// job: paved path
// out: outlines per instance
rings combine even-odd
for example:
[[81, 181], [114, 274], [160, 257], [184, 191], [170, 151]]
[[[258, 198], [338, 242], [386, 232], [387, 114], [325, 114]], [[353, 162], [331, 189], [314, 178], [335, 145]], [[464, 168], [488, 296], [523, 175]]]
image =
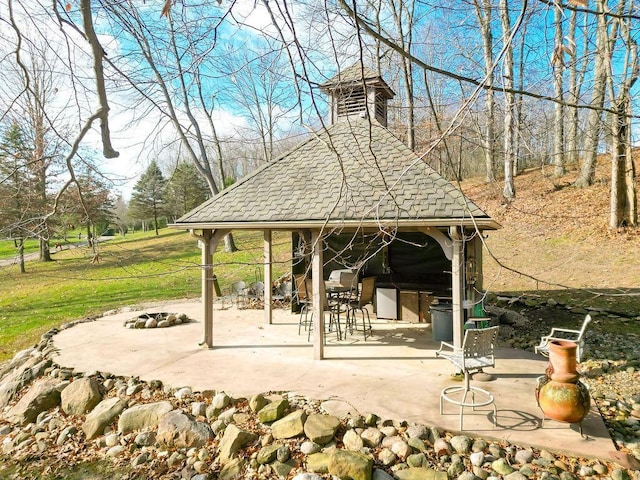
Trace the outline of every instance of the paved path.
[[[19, 264], [19, 258], [17, 254], [14, 257], [0, 259], [0, 267], [6, 267]], [[88, 246], [86, 242], [65, 242], [62, 246], [62, 250]], [[24, 255], [24, 259], [25, 263], [28, 262], [38, 260], [39, 256], [39, 252], [32, 252]], [[110, 240], [114, 237], [111, 236], [102, 236], [97, 239], [99, 243]], [[59, 251], [52, 247], [51, 252], [52, 256]]]

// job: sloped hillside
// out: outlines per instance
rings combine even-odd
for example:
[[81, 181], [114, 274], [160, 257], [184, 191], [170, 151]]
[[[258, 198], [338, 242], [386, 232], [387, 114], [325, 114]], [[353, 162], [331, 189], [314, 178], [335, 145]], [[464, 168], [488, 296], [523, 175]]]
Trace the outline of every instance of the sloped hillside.
[[502, 184], [487, 185], [480, 181], [469, 181], [462, 185], [464, 192], [502, 225], [502, 229], [488, 234], [486, 242], [489, 253], [485, 252], [485, 288], [495, 291], [534, 290], [545, 290], [564, 287], [589, 289], [619, 289], [623, 291], [640, 288], [640, 234], [639, 230], [612, 231], [608, 228], [610, 171], [610, 165], [607, 158], [601, 158], [598, 165], [595, 184], [589, 188], [579, 189], [571, 186], [577, 175], [576, 167], [560, 178], [553, 178], [550, 166], [522, 172], [516, 179], [516, 200], [510, 205], [505, 204], [501, 195]]

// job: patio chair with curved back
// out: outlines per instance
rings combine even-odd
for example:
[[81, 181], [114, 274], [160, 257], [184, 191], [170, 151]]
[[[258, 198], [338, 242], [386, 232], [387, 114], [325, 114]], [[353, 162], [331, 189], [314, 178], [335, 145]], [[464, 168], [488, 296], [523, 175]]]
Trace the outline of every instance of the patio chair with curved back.
[[239, 303], [240, 297], [246, 289], [246, 283], [243, 281], [236, 281], [231, 284], [225, 291], [224, 296], [220, 297], [221, 303], [221, 309], [224, 309], [225, 300], [230, 300], [232, 307], [235, 300], [236, 306], [239, 307]]
[[552, 340], [565, 340], [573, 342], [577, 344], [576, 353], [576, 358], [579, 363], [584, 352], [584, 337], [587, 326], [592, 319], [592, 317], [587, 314], [580, 329], [578, 330], [554, 327], [548, 335], [542, 337], [539, 345], [535, 346], [535, 352], [547, 357], [549, 354], [549, 342]]
[[[349, 302], [347, 317], [347, 327], [352, 334], [353, 330], [362, 331], [364, 336], [364, 340], [366, 341], [368, 332], [370, 337], [372, 333], [372, 328], [369, 313], [365, 306], [373, 303], [373, 299], [375, 290], [375, 285], [376, 277], [365, 277], [362, 281], [362, 285], [357, 299]], [[357, 324], [358, 320], [356, 312], [360, 312], [361, 316], [361, 329]]]
[[[333, 332], [335, 330], [337, 336], [337, 340], [342, 340], [342, 331], [339, 318], [339, 314], [343, 305], [338, 302], [330, 301], [326, 295], [323, 297], [323, 306], [322, 313], [324, 314], [329, 313], [329, 322], [325, 322], [325, 334]], [[309, 319], [308, 332], [308, 340], [310, 342], [314, 327], [313, 319], [316, 309], [312, 308], [311, 314]], [[326, 335], [324, 338], [326, 344]]]
[[[459, 419], [460, 430], [463, 430], [463, 416], [465, 406], [474, 409], [481, 406], [492, 405], [494, 413], [494, 425], [497, 421], [497, 412], [493, 395], [486, 390], [470, 385], [470, 378], [472, 373], [482, 370], [483, 368], [495, 366], [495, 356], [494, 352], [499, 326], [480, 329], [466, 329], [462, 347], [458, 348], [446, 342], [441, 342], [441, 348], [436, 352], [436, 356], [446, 358], [464, 374], [463, 386], [451, 386], [443, 389], [440, 396], [440, 414], [443, 415], [443, 401], [460, 406]], [[470, 393], [471, 400], [467, 400]], [[476, 395], [481, 398], [476, 399]]]
[[310, 323], [310, 319], [308, 312], [312, 302], [312, 298], [309, 286], [310, 280], [306, 279], [306, 275], [294, 275], [295, 285], [296, 290], [294, 295], [296, 302], [301, 306], [300, 312], [298, 334], [302, 333], [300, 328], [304, 327], [305, 332], [309, 327]]

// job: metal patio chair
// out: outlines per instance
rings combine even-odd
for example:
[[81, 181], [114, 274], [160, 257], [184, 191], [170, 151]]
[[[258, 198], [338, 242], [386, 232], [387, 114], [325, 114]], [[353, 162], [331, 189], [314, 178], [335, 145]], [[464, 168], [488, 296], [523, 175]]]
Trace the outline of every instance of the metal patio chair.
[[494, 352], [499, 326], [480, 329], [466, 329], [462, 347], [458, 348], [446, 342], [441, 342], [441, 347], [436, 353], [437, 357], [446, 358], [462, 372], [464, 376], [463, 385], [446, 387], [442, 391], [440, 397], [440, 414], [443, 415], [443, 405], [445, 401], [459, 406], [460, 430], [463, 430], [463, 416], [465, 407], [475, 408], [488, 405], [492, 405], [494, 413], [494, 425], [497, 421], [497, 411], [494, 401], [494, 396], [489, 391], [470, 385], [470, 375], [487, 367], [495, 367], [495, 356]]
[[578, 330], [554, 327], [548, 335], [542, 337], [539, 345], [535, 347], [535, 352], [547, 357], [549, 356], [549, 342], [552, 340], [564, 340], [573, 342], [577, 344], [576, 353], [576, 358], [579, 363], [584, 352], [584, 337], [587, 326], [592, 319], [592, 317], [587, 314], [580, 329]]
[[229, 300], [232, 306], [235, 301], [237, 307], [239, 307], [240, 298], [246, 288], [246, 283], [243, 281], [236, 281], [231, 284], [226, 290], [225, 288], [224, 294], [219, 298], [221, 302], [221, 309], [225, 309], [225, 301]]
[[[375, 288], [376, 277], [366, 277], [362, 279], [362, 284], [358, 298], [349, 302], [347, 317], [347, 328], [352, 334], [354, 330], [363, 332], [365, 342], [367, 338], [367, 332], [370, 337], [372, 334], [372, 327], [369, 313], [365, 306], [373, 303]], [[356, 313], [360, 311], [361, 317], [361, 328], [357, 325], [358, 319]]]

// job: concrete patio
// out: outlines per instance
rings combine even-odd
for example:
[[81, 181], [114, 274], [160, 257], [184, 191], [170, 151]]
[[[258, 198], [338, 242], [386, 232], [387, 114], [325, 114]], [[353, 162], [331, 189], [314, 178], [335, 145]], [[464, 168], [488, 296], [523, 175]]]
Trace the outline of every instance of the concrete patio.
[[[85, 372], [96, 370], [126, 376], [138, 376], [144, 380], [158, 379], [173, 387], [190, 386], [196, 390], [223, 390], [236, 397], [268, 392], [292, 391], [308, 397], [329, 401], [324, 404], [333, 414], [374, 412], [381, 417], [433, 425], [454, 432], [459, 430], [458, 407], [445, 403], [444, 416], [439, 413], [439, 394], [443, 388], [454, 384], [452, 365], [446, 360], [434, 357], [440, 342], [434, 342], [429, 325], [373, 320], [373, 336], [364, 341], [360, 331], [338, 342], [334, 333], [328, 336], [325, 360], [314, 362], [312, 348], [305, 332], [298, 336], [298, 316], [284, 310], [274, 310], [273, 325], [265, 324], [262, 310], [215, 310], [214, 315], [214, 348], [208, 349], [197, 346], [202, 339], [201, 306], [199, 301], [150, 307], [142, 311], [129, 311], [105, 316], [60, 332], [54, 338], [58, 364]], [[489, 371], [496, 379], [478, 385], [494, 394], [497, 408], [497, 427], [492, 424], [493, 411], [491, 407], [483, 407], [475, 411], [465, 409], [464, 428], [466, 434], [489, 439], [502, 439], [517, 445], [537, 447], [568, 455], [615, 460], [615, 449], [602, 419], [594, 405], [583, 423], [584, 437], [580, 436], [577, 426], [548, 420], [541, 425], [541, 413], [536, 404], [534, 393], [536, 380], [545, 370], [546, 360], [532, 353], [500, 347], [497, 352], [496, 368]], [[161, 329], [126, 329], [123, 322], [143, 312], [186, 313], [195, 322]]]

